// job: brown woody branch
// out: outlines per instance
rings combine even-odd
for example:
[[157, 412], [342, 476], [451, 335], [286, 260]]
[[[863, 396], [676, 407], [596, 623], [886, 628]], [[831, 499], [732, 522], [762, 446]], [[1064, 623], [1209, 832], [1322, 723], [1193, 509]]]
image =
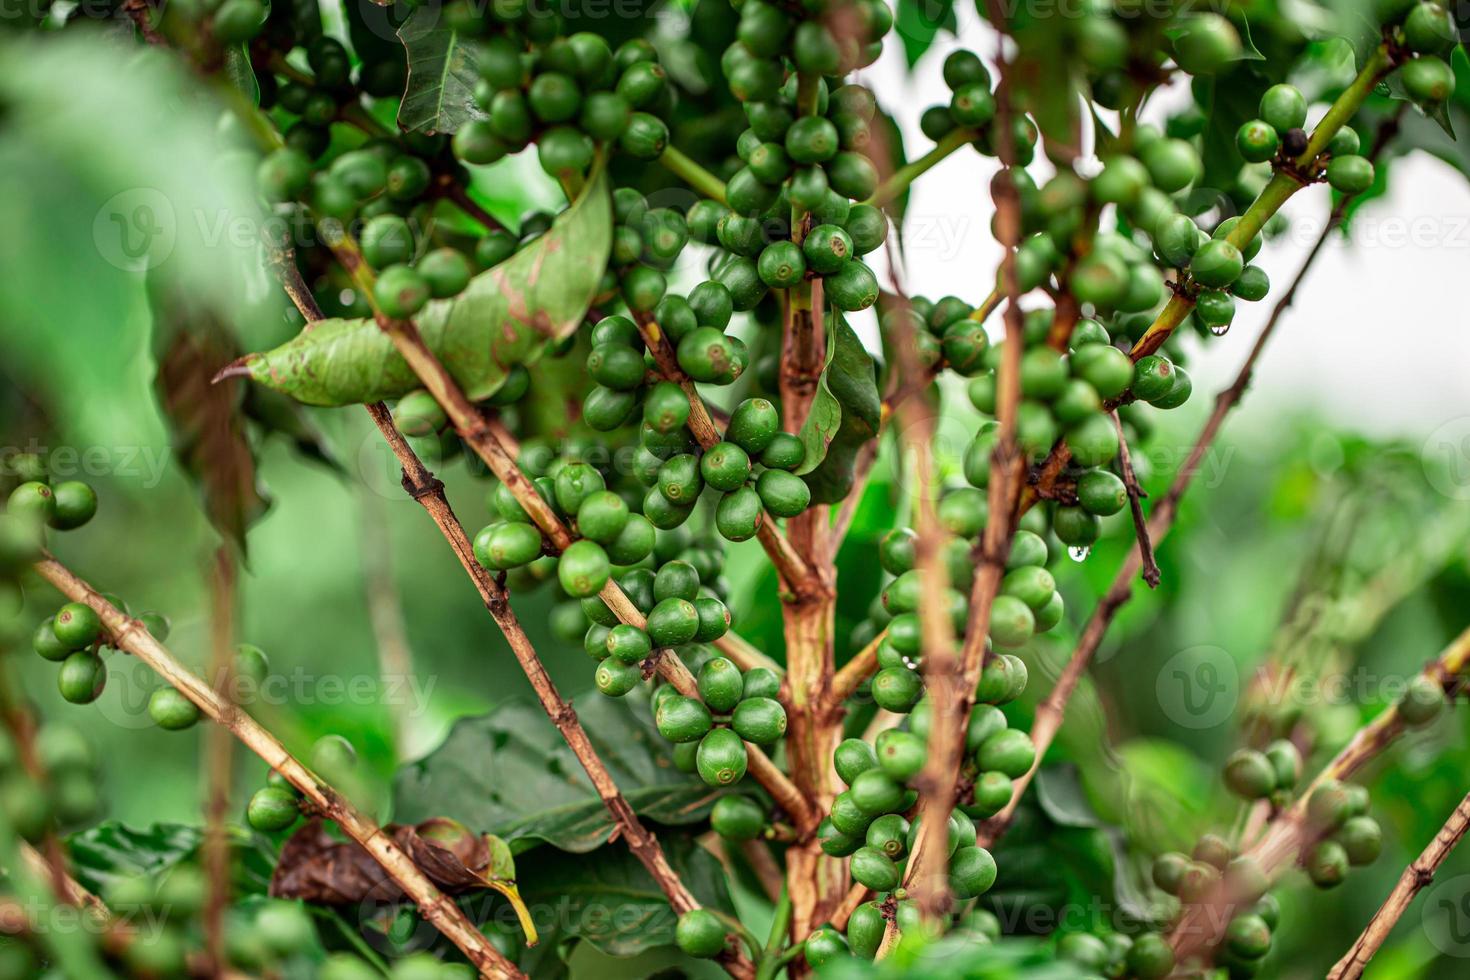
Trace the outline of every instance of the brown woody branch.
[[89, 585], [49, 555], [34, 564], [36, 572], [70, 600], [86, 604], [98, 614], [116, 646], [145, 663], [281, 775], [326, 817], [337, 823], [341, 830], [364, 848], [418, 907], [421, 915], [456, 945], [485, 977], [520, 978], [524, 975], [489, 943], [450, 897], [443, 894], [375, 822], [357, 810], [349, 801], [290, 754], [274, 736], [243, 711], [219, 696], [209, 684], [183, 666], [141, 623], [112, 605]]
[[[393, 423], [390, 411], [380, 402], [365, 407], [400, 464], [404, 490], [425, 509], [451, 547], [507, 641], [546, 712], [582, 766], [617, 827], [617, 833], [645, 867], [678, 915], [700, 907], [669, 863], [656, 837], [644, 827], [606, 768], [579, 721], [573, 706], [561, 697], [510, 605], [508, 592], [475, 560], [472, 543], [448, 502], [441, 482], [424, 466]], [[753, 967], [736, 953], [728, 963], [734, 976], [753, 975]]]
[[956, 801], [965, 733], [986, 654], [992, 606], [1000, 586], [1016, 524], [1016, 506], [1024, 481], [1026, 461], [1017, 442], [1017, 416], [1020, 400], [1020, 369], [1024, 329], [1015, 253], [1021, 237], [1021, 202], [1015, 181], [1008, 178], [1017, 158], [1007, 78], [1007, 62], [1004, 50], [1008, 22], [1000, 0], [985, 0], [990, 20], [998, 32], [995, 134], [1004, 177], [992, 183], [998, 237], [1003, 249], [999, 275], [1005, 299], [1005, 343], [997, 380], [997, 441], [991, 461], [988, 498], [989, 516], [980, 541], [977, 568], [970, 596], [970, 611], [959, 661], [948, 682], [951, 696], [935, 702], [925, 768], [921, 776], [934, 793], [920, 812], [922, 823], [910, 862], [910, 881], [920, 868], [928, 871], [919, 881], [922, 911], [933, 920], [947, 911], [950, 903], [947, 868], [947, 823]]
[[1417, 894], [1432, 882], [1436, 872], [1470, 827], [1470, 794], [1461, 801], [1435, 837], [1415, 861], [1404, 870], [1397, 884], [1354, 944], [1327, 975], [1327, 980], [1357, 980]]
[[[477, 409], [435, 355], [426, 347], [413, 322], [388, 319], [375, 305], [375, 320], [445, 412], [463, 441], [470, 446], [505, 485], [558, 552], [565, 550], [576, 539], [518, 468], [498, 434], [504, 428]], [[801, 826], [814, 826], [813, 811], [798, 789], [757, 746], [747, 744], [750, 773]], [[654, 656], [657, 671], [686, 696], [699, 698], [695, 679], [675, 652], [660, 649]], [[610, 579], [598, 594], [620, 621], [642, 629], [646, 624], [645, 618], [616, 582]], [[373, 279], [353, 241], [345, 235], [332, 250], [371, 300]]]
[[[943, 553], [947, 536], [937, 516], [937, 487], [932, 454], [933, 420], [927, 405], [910, 398], [898, 406], [900, 448], [907, 447], [913, 459], [913, 482], [917, 496], [917, 510], [914, 565], [922, 585], [918, 609], [923, 657], [924, 680], [935, 722], [930, 729], [926, 764], [917, 781], [919, 818], [925, 821], [920, 835], [942, 815], [945, 827], [954, 802], [954, 789], [945, 744], [950, 735], [943, 727], [954, 723], [961, 708], [954, 682], [960, 667], [954, 650], [955, 637], [944, 598], [950, 584]], [[947, 869], [948, 850], [932, 846], [918, 850], [910, 866], [911, 892], [924, 916], [938, 921], [950, 903]], [[910, 379], [922, 373], [912, 317], [900, 315], [892, 319], [899, 329], [894, 345], [900, 374]], [[898, 279], [896, 250], [889, 246], [890, 276], [901, 315], [909, 309], [909, 300]]]
[[832, 706], [838, 706], [857, 691], [863, 682], [873, 675], [877, 668], [877, 652], [887, 634], [886, 628], [876, 635], [869, 643], [841, 668], [835, 672], [830, 686], [829, 695]]

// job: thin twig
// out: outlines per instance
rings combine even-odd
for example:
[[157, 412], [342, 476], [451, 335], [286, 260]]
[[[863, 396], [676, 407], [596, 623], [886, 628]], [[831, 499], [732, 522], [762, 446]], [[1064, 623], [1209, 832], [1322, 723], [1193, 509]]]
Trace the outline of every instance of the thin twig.
[[841, 668], [835, 672], [830, 687], [829, 696], [833, 705], [837, 706], [855, 693], [864, 681], [873, 675], [877, 667], [877, 652], [887, 635], [886, 627], [876, 635], [869, 643]]
[[[1346, 781], [1394, 744], [1407, 727], [1396, 705], [1389, 707], [1357, 731], [1352, 738], [1289, 807], [1276, 814], [1244, 856], [1254, 861], [1268, 880], [1273, 880], [1319, 831], [1308, 820], [1308, 803], [1314, 790], [1330, 781]], [[1201, 901], [1186, 908], [1168, 938], [1179, 960], [1215, 945], [1241, 896], [1232, 894], [1227, 882], [1222, 881]], [[1465, 628], [1420, 675], [1440, 685], [1451, 700], [1465, 688], [1465, 674], [1470, 665], [1470, 627]]]
[[1147, 522], [1141, 504], [1141, 498], [1146, 495], [1140, 488], [1132, 464], [1131, 455], [1118, 411], [1112, 410], [1110, 414], [1119, 438], [1119, 459], [1132, 517], [1142, 565], [1143, 578], [1150, 588], [1157, 588], [1161, 579], [1161, 573], [1156, 562]]
[[[919, 794], [918, 811], [926, 826], [942, 813], [946, 822], [955, 801], [946, 743], [950, 736], [944, 727], [954, 723], [961, 709], [955, 682], [960, 666], [954, 651], [955, 638], [945, 599], [950, 583], [943, 552], [948, 537], [937, 516], [937, 487], [932, 454], [933, 419], [927, 405], [910, 398], [897, 409], [900, 448], [907, 446], [913, 461], [913, 484], [918, 501], [913, 563], [922, 583], [918, 612], [923, 653], [923, 677], [934, 720], [928, 736], [928, 762], [914, 783]], [[909, 869], [910, 890], [924, 915], [936, 921], [947, 909], [950, 899], [947, 870], [948, 850], [933, 846], [917, 851]], [[922, 370], [916, 353], [918, 339], [909, 312], [909, 300], [899, 278], [897, 252], [889, 245], [890, 282], [897, 298], [897, 336], [892, 339], [902, 377], [914, 377]]]
[[1327, 980], [1357, 980], [1417, 894], [1432, 882], [1436, 872], [1470, 827], [1470, 794], [1467, 794], [1420, 856], [1405, 869], [1397, 884], [1354, 944], [1327, 975]]
[[363, 847], [417, 906], [422, 916], [453, 942], [486, 977], [521, 978], [521, 972], [493, 947], [450, 898], [442, 893], [376, 823], [357, 810], [349, 801], [290, 754], [273, 735], [242, 710], [220, 697], [210, 685], [182, 665], [169, 651], [152, 636], [142, 622], [125, 614], [54, 558], [47, 556], [34, 564], [34, 570], [71, 601], [85, 603], [97, 613], [115, 645], [145, 663], [281, 775], [342, 831]]
[[[208, 892], [203, 914], [206, 953], [210, 963], [222, 966], [226, 961], [224, 929], [224, 916], [229, 903], [231, 884], [229, 819], [233, 784], [233, 737], [223, 726], [205, 726], [203, 736], [209, 794], [205, 809], [206, 830], [201, 859], [207, 878]], [[235, 559], [227, 544], [221, 544], [212, 555], [209, 572], [211, 605], [209, 676], [221, 701], [230, 703], [233, 689], [233, 656], [235, 625], [236, 583]]]
[[[395, 426], [389, 411], [381, 402], [365, 406], [378, 429], [399, 462], [405, 491], [423, 506], [450, 545], [506, 639], [544, 709], [587, 774], [625, 843], [648, 871], [677, 914], [701, 907], [668, 861], [656, 837], [645, 828], [617, 786], [580, 723], [573, 706], [561, 696], [511, 608], [507, 591], [475, 560], [470, 539], [448, 503], [442, 483], [427, 470]], [[732, 974], [741, 976], [754, 972], [748, 963], [741, 965], [732, 957]]]

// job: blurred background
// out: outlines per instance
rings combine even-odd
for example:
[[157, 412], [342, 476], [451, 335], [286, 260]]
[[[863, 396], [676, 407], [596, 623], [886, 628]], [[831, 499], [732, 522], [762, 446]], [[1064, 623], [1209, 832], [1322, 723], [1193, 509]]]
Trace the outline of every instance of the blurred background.
[[[1120, 902], [1137, 898], [1147, 851], [1181, 846], [1237, 817], [1216, 773], [1252, 718], [1298, 712], [1312, 732], [1315, 768], [1470, 621], [1470, 401], [1470, 310], [1455, 286], [1470, 251], [1470, 190], [1461, 172], [1423, 152], [1396, 162], [1390, 187], [1329, 244], [1264, 356], [1253, 388], [1209, 455], [1159, 556], [1164, 583], [1125, 608], [1066, 724], [1041, 788], [1037, 819], [1059, 826], [1116, 828], [1098, 867]], [[210, 461], [176, 447], [157, 374], [170, 334], [153, 320], [144, 276], [113, 249], [106, 213], [141, 214], [151, 187], [191, 188], [193, 203], [174, 197], [168, 261], [189, 262], [202, 241], [197, 280], [256, 261], [249, 239], [231, 247], [227, 227], [182, 216], [246, 213], [237, 176], [198, 157], [219, 126], [217, 110], [187, 97], [181, 82], [115, 48], [103, 57], [33, 59], [24, 72], [0, 53], [0, 105], [21, 104], [0, 145], [0, 446], [70, 458], [103, 499], [97, 520], [56, 543], [59, 556], [97, 586], [173, 619], [169, 648], [198, 668], [208, 656], [208, 563], [221, 539], [205, 512], [195, 474]], [[239, 638], [265, 650], [277, 679], [261, 715], [294, 751], [330, 731], [350, 738], [363, 759], [384, 817], [396, 766], [430, 753], [459, 721], [530, 694], [491, 620], [424, 513], [398, 489], [396, 465], [360, 409], [303, 412], [256, 404], [271, 433], [252, 427], [253, 469], [243, 475], [237, 511], [250, 517], [240, 583]], [[1365, 775], [1386, 840], [1384, 857], [1337, 893], [1289, 888], [1278, 947], [1293, 976], [1321, 976], [1470, 786], [1464, 710], [1401, 743]], [[111, 658], [107, 690], [94, 706], [73, 707], [56, 694], [55, 669], [10, 638], [26, 690], [46, 718], [63, 718], [83, 730], [103, 761], [102, 791], [110, 817], [128, 824], [198, 823], [203, 792], [199, 733], [164, 733], [146, 719], [152, 674], [121, 656]], [[1000, 254], [989, 232], [988, 160], [960, 153], [916, 185], [905, 225], [905, 284], [912, 293], [980, 300]], [[1274, 297], [1243, 312], [1225, 339], [1185, 343], [1197, 394], [1185, 408], [1157, 416], [1158, 436], [1139, 462], [1146, 489], [1159, 496], [1323, 222], [1329, 204], [1323, 188], [1302, 194], [1289, 205], [1290, 228], [1264, 250]], [[1470, 908], [1470, 850], [1454, 856], [1375, 962], [1375, 976], [1464, 976], [1470, 951], [1453, 917]], [[956, 38], [943, 33], [910, 70], [897, 43], [867, 73], [913, 148], [927, 145], [916, 126], [921, 108], [947, 98], [938, 66], [955, 45], [991, 53], [995, 39], [963, 5]], [[1028, 650], [1034, 698], [1041, 696], [1133, 539], [1124, 514], [1088, 556], [1059, 570], [1068, 623]], [[880, 466], [840, 560], [840, 660], [879, 583], [871, 549], [901, 510], [902, 490]], [[774, 578], [757, 546], [729, 549], [737, 631], [776, 657], [782, 652]], [[556, 599], [544, 590], [516, 598], [516, 609], [563, 694], [591, 691], [592, 670], [579, 644], [553, 635]], [[1044, 840], [1019, 832], [1002, 867], [1000, 897], [1075, 893], [1096, 883], [1054, 880]], [[265, 273], [231, 285], [254, 312], [239, 332], [246, 349], [265, 349], [295, 331]], [[512, 161], [476, 178], [502, 214], [557, 200], [537, 168]], [[470, 533], [489, 519], [485, 479], [458, 457], [433, 463]], [[974, 418], [961, 390], [943, 392], [946, 429], [967, 433]], [[239, 759], [240, 804], [265, 775], [257, 761]], [[48, 615], [57, 598], [40, 588], [28, 595], [27, 624]], [[1306, 687], [1271, 684], [1289, 666], [1310, 679]]]

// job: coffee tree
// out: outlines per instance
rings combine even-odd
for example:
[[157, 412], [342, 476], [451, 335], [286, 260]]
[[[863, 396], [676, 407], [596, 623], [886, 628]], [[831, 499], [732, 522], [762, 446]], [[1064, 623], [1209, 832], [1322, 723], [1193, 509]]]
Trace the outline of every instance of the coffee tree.
[[[1257, 254], [1296, 209], [1330, 214], [1307, 261], [1362, 201], [1383, 193], [1393, 157], [1446, 141], [1468, 106], [1455, 9], [1432, 0], [1313, 5], [1310, 28], [1282, 11], [1131, 3], [978, 6], [988, 25], [941, 58], [947, 99], [918, 115], [925, 145], [906, 146], [869, 69], [892, 46], [912, 63], [957, 22], [951, 6], [875, 0], [708, 0], [625, 11], [531, 0], [320, 7], [311, 0], [128, 1], [6, 14], [5, 58], [15, 67], [103, 30], [139, 64], [191, 78], [188, 97], [218, 113], [216, 180], [248, 172], [261, 260], [271, 298], [218, 304], [153, 268], [148, 275], [163, 405], [225, 541], [214, 577], [225, 591], [261, 502], [219, 448], [249, 449], [246, 426], [285, 433], [310, 452], [315, 437], [302, 407], [364, 407], [536, 693], [541, 711], [504, 710], [477, 725], [498, 758], [556, 759], [556, 786], [492, 784], [447, 747], [401, 775], [394, 825], [374, 821], [349, 740], [332, 735], [293, 755], [278, 718], [224, 680], [266, 681], [271, 658], [220, 626], [207, 680], [168, 649], [170, 619], [98, 590], [45, 549], [63, 535], [83, 541], [100, 501], [88, 483], [54, 476], [44, 454], [16, 455], [0, 535], [8, 591], [61, 596], [30, 634], [66, 702], [96, 702], [116, 657], [132, 656], [158, 674], [147, 716], [169, 732], [206, 726], [227, 767], [232, 737], [270, 768], [242, 811], [214, 811], [197, 853], [161, 880], [116, 873], [97, 897], [72, 877], [58, 834], [96, 814], [92, 751], [53, 719], [37, 728], [12, 689], [0, 765], [1, 856], [13, 882], [80, 906], [98, 928], [62, 934], [7, 915], [0, 975], [98, 975], [559, 976], [575, 939], [623, 956], [666, 944], [740, 978], [810, 975], [1256, 976], [1285, 922], [1272, 888], [1293, 867], [1328, 889], [1378, 857], [1384, 841], [1367, 792], [1350, 778], [1406, 729], [1433, 724], [1461, 688], [1470, 642], [1463, 634], [1309, 781], [1299, 715], [1252, 714], [1222, 774], [1241, 818], [1153, 861], [1144, 913], [1068, 924], [1043, 943], [1017, 943], [987, 896], [1004, 870], [1006, 832], [1038, 833], [1033, 784], [1094, 653], [1139, 580], [1160, 585], [1155, 548], [1296, 288]], [[1002, 258], [964, 297], [912, 295], [904, 284], [904, 220], [911, 187], [950, 156], [969, 166]], [[1235, 316], [1271, 300], [1264, 329], [1165, 492], [1147, 499], [1139, 473], [1159, 416], [1192, 399], [1186, 344], [1229, 348]], [[549, 595], [551, 633], [584, 649], [591, 702], [559, 694], [512, 605]], [[1111, 532], [1137, 538], [1110, 586], [1067, 607], [1053, 573]], [[542, 926], [535, 909], [590, 890], [638, 920]], [[239, 325], [286, 297], [291, 336], [241, 353]], [[1357, 976], [1416, 885], [1407, 883], [1333, 973]], [[1072, 620], [1079, 641], [1057, 676], [1037, 676], [1034, 641]], [[231, 862], [264, 862], [270, 897], [229, 903]], [[726, 558], [759, 548], [770, 577], [756, 593], [731, 585]], [[433, 472], [462, 458], [485, 502], [451, 501]], [[767, 896], [761, 908], [733, 908], [711, 851]], [[0, 128], [27, 124], [26, 88], [0, 79]], [[959, 452], [935, 436], [940, 414], [974, 420]], [[364, 942], [415, 916], [434, 930], [407, 942]], [[166, 908], [167, 928], [144, 934], [121, 911]], [[224, 826], [243, 817], [259, 845], [247, 860]], [[756, 643], [741, 633], [779, 616], [779, 640]], [[612, 871], [566, 857], [621, 848]], [[345, 941], [313, 917], [330, 908], [348, 924]], [[558, 204], [520, 213], [531, 187]], [[484, 664], [487, 688], [511, 661]]]

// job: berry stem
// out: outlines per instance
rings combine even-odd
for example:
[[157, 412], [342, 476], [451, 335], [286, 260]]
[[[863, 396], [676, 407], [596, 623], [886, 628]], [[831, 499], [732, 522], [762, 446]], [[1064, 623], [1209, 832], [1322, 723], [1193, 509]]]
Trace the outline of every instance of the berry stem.
[[1357, 980], [1412, 901], [1434, 878], [1436, 872], [1470, 829], [1470, 794], [1467, 794], [1420, 856], [1407, 866], [1396, 885], [1357, 940], [1327, 975], [1327, 980]]
[[879, 207], [885, 206], [903, 194], [914, 181], [960, 148], [972, 142], [976, 133], [967, 129], [955, 129], [945, 135], [923, 156], [902, 166], [881, 182], [873, 193], [864, 203]]
[[657, 160], [672, 173], [679, 177], [702, 195], [723, 204], [726, 202], [725, 184], [717, 177], [674, 146], [668, 145]]
[[[721, 437], [694, 383], [680, 367], [671, 344], [650, 313], [634, 312], [638, 328], [662, 376], [678, 385], [687, 396], [691, 407], [688, 423], [689, 428], [702, 449], [708, 449], [721, 441]], [[768, 513], [757, 528], [757, 537], [787, 587], [797, 594], [807, 594], [817, 587], [818, 579], [809, 562], [794, 550], [792, 545], [778, 529], [774, 519]], [[747, 643], [739, 653], [756, 652]], [[745, 670], [749, 668], [737, 661]]]
[[276, 738], [249, 715], [222, 698], [208, 683], [187, 669], [149, 633], [145, 625], [114, 607], [82, 579], [48, 555], [33, 565], [35, 571], [71, 601], [85, 603], [97, 613], [118, 648], [132, 654], [192, 701], [211, 719], [228, 730], [368, 852], [420, 910], [421, 915], [455, 944], [485, 977], [518, 978], [525, 976], [493, 947], [450, 898], [443, 894], [393, 841], [391, 836], [287, 751]]
[[877, 651], [888, 634], [886, 628], [874, 637], [869, 643], [841, 668], [834, 673], [829, 693], [833, 706], [839, 705], [854, 694], [864, 681], [875, 672], [877, 665]]

